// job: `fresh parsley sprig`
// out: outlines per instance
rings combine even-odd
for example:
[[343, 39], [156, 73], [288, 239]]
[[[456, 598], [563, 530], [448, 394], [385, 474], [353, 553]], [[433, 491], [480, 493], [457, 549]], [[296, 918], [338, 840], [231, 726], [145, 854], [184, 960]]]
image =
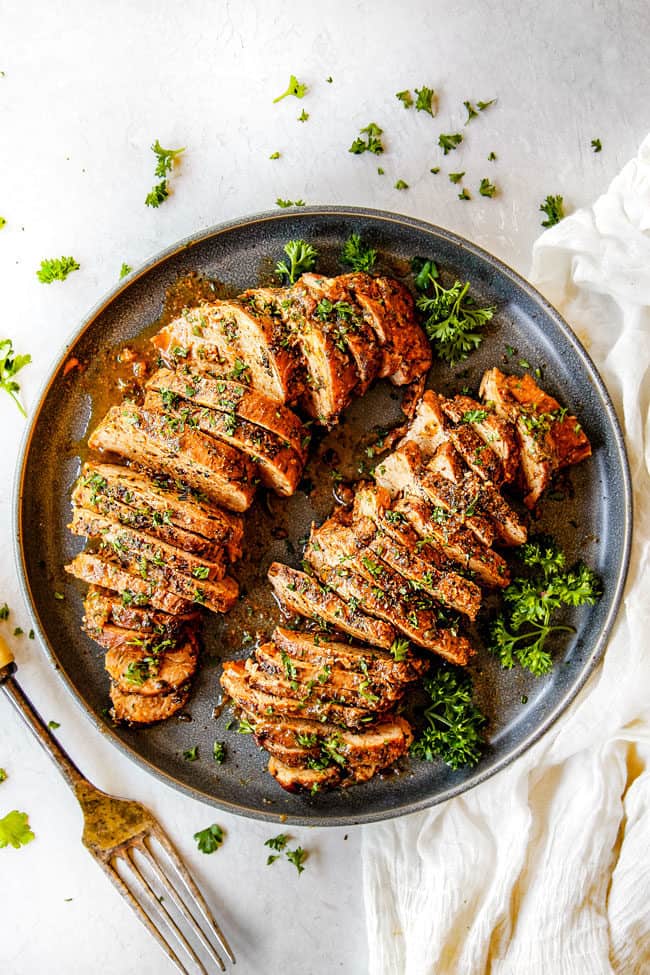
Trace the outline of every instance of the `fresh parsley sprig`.
[[351, 267], [353, 271], [369, 273], [373, 271], [377, 258], [377, 251], [364, 245], [359, 234], [352, 233], [347, 239], [343, 247], [340, 257], [340, 262], [345, 265]]
[[505, 670], [513, 668], [517, 662], [536, 677], [549, 673], [553, 665], [552, 656], [546, 648], [547, 641], [552, 634], [562, 632], [575, 632], [573, 627], [552, 622], [561, 608], [595, 604], [601, 594], [599, 582], [594, 572], [582, 563], [567, 570], [565, 557], [555, 541], [545, 535], [527, 542], [520, 551], [524, 565], [531, 570], [530, 575], [516, 577], [503, 592], [505, 607], [491, 625], [489, 649], [496, 654]]
[[35, 836], [29, 825], [28, 814], [17, 810], [13, 810], [0, 819], [0, 849], [9, 845], [16, 849], [18, 849], [23, 846], [34, 840]]
[[199, 851], [206, 854], [212, 854], [223, 844], [224, 838], [223, 828], [216, 824], [212, 824], [206, 828], [195, 833], [193, 837], [196, 842]]
[[463, 140], [463, 135], [460, 133], [455, 133], [451, 134], [441, 134], [439, 137], [438, 144], [440, 148], [442, 148], [445, 156], [451, 151], [456, 150]]
[[437, 99], [435, 90], [423, 85], [421, 89], [415, 89], [416, 99], [415, 107], [417, 111], [423, 111], [429, 114], [433, 117], [437, 114]]
[[5, 390], [12, 399], [25, 418], [27, 414], [17, 395], [20, 390], [20, 385], [14, 378], [18, 372], [32, 361], [30, 354], [18, 355], [14, 353], [11, 339], [2, 339], [0, 343], [0, 388]]
[[157, 139], [151, 147], [157, 159], [154, 175], [162, 181], [154, 186], [145, 199], [145, 204], [154, 208], [158, 208], [163, 201], [169, 197], [169, 189], [167, 175], [171, 172], [177, 158], [185, 151], [185, 147], [174, 149], [167, 149], [162, 147]]
[[416, 285], [421, 291], [428, 287], [433, 289], [433, 295], [421, 294], [416, 301], [417, 307], [427, 315], [423, 327], [438, 356], [446, 361], [452, 366], [466, 359], [480, 344], [483, 338], [480, 329], [491, 320], [496, 310], [494, 306], [479, 308], [469, 294], [469, 283], [456, 280], [451, 288], [445, 289], [439, 281], [439, 274], [434, 262], [430, 261], [420, 265], [412, 265], [416, 273]]
[[291, 240], [285, 245], [284, 250], [289, 262], [282, 260], [276, 264], [276, 274], [288, 284], [294, 284], [300, 275], [313, 269], [316, 263], [318, 253], [312, 245], [303, 240]]
[[437, 756], [453, 769], [473, 766], [479, 761], [484, 743], [482, 730], [487, 719], [473, 703], [471, 677], [459, 668], [441, 666], [435, 675], [424, 680], [424, 688], [430, 700], [424, 711], [426, 726], [411, 746], [411, 755], [431, 762]]

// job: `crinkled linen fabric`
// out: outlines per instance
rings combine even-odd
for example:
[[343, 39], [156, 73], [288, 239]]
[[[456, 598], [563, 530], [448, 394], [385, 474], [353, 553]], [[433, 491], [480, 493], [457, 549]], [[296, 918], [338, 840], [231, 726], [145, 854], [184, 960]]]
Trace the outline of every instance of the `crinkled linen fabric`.
[[570, 709], [542, 740], [511, 766], [465, 795], [413, 816], [364, 828], [362, 858], [371, 975], [647, 975], [650, 971], [650, 439], [650, 136], [594, 205], [570, 215], [542, 235], [534, 246], [530, 279], [566, 318], [596, 363], [612, 397], [625, 434], [634, 491], [634, 523], [631, 562], [625, 595], [603, 662]]

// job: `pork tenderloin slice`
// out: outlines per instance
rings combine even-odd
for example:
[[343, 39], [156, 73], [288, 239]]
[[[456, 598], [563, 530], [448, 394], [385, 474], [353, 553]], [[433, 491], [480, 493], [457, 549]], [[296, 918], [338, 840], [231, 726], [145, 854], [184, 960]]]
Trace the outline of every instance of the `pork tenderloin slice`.
[[365, 615], [353, 601], [346, 601], [314, 578], [305, 573], [279, 563], [272, 563], [268, 572], [268, 577], [278, 598], [286, 608], [309, 619], [323, 621], [356, 638], [386, 649], [390, 648], [395, 639], [395, 629], [388, 624]]
[[[215, 439], [221, 444], [237, 450], [249, 458], [263, 484], [285, 497], [293, 494], [302, 476], [303, 464], [301, 456], [274, 434], [231, 413], [222, 412], [193, 404], [182, 399], [170, 400], [165, 393], [151, 389], [147, 391], [144, 402], [145, 409], [152, 410], [157, 409], [165, 416], [168, 424], [175, 431], [181, 431], [187, 428], [202, 432]], [[168, 403], [174, 402], [175, 406], [162, 406], [161, 397]]]
[[255, 469], [250, 460], [239, 451], [200, 432], [187, 427], [181, 431], [172, 430], [164, 414], [145, 410], [132, 404], [125, 404], [111, 408], [90, 436], [88, 443], [91, 449], [117, 454], [155, 472], [160, 472], [183, 481], [191, 488], [197, 489], [214, 501], [234, 511], [244, 511], [251, 505], [255, 490]]
[[228, 374], [220, 375], [218, 370], [207, 366], [199, 367], [193, 364], [182, 364], [175, 370], [160, 368], [147, 382], [147, 388], [165, 391], [201, 406], [227, 413], [234, 413], [239, 417], [272, 433], [305, 460], [310, 437], [308, 430], [293, 411], [278, 401], [269, 397], [245, 384], [245, 367], [239, 380], [229, 379]]
[[423, 657], [416, 656], [409, 649], [401, 659], [397, 660], [388, 652], [374, 647], [362, 646], [338, 642], [317, 634], [276, 627], [272, 635], [272, 641], [280, 650], [284, 650], [293, 659], [306, 660], [319, 667], [326, 665], [339, 667], [358, 673], [368, 673], [374, 679], [394, 684], [407, 684], [420, 678], [428, 669], [429, 661]]
[[208, 539], [215, 547], [215, 551], [223, 546], [231, 563], [241, 557], [241, 546], [243, 535], [242, 517], [210, 503], [202, 492], [195, 492], [186, 486], [160, 478], [155, 478], [123, 466], [87, 462], [82, 469], [80, 481], [91, 490], [93, 495], [113, 499], [147, 517], [155, 524], [174, 525], [190, 533]]
[[468, 423], [491, 448], [501, 461], [504, 483], [511, 483], [515, 479], [519, 465], [519, 452], [514, 427], [510, 421], [498, 415], [493, 406], [475, 400], [468, 396], [457, 395], [449, 399], [441, 398], [441, 404], [444, 412], [455, 424]]
[[190, 684], [174, 689], [169, 693], [150, 696], [134, 693], [126, 693], [113, 683], [110, 690], [110, 695], [112, 703], [111, 716], [116, 723], [123, 723], [130, 726], [137, 726], [148, 725], [166, 720], [183, 709], [189, 699], [190, 691]]
[[370, 709], [344, 705], [337, 702], [310, 697], [304, 700], [271, 694], [251, 686], [246, 669], [246, 661], [228, 661], [224, 663], [220, 682], [225, 692], [236, 704], [248, 714], [276, 715], [311, 719], [315, 721], [326, 721], [352, 728], [362, 728], [376, 720], [376, 714]]
[[145, 579], [136, 571], [130, 572], [106, 554], [97, 554], [84, 552], [76, 556], [70, 564], [64, 567], [66, 572], [85, 582], [118, 593], [125, 605], [150, 606], [172, 615], [189, 613], [195, 609], [192, 600], [171, 591], [161, 582]]
[[194, 639], [188, 639], [176, 647], [172, 641], [143, 641], [140, 633], [107, 625], [95, 639], [106, 649], [105, 667], [115, 686], [125, 694], [137, 694], [149, 697], [170, 693], [185, 685], [194, 675], [198, 661], [198, 648]]
[[196, 625], [200, 618], [198, 612], [173, 615], [150, 607], [140, 607], [133, 604], [133, 597], [127, 597], [127, 605], [109, 590], [96, 586], [91, 586], [84, 600], [84, 629], [92, 637], [109, 622], [125, 629], [135, 630], [148, 635], [153, 634], [162, 639], [176, 639], [187, 626]]

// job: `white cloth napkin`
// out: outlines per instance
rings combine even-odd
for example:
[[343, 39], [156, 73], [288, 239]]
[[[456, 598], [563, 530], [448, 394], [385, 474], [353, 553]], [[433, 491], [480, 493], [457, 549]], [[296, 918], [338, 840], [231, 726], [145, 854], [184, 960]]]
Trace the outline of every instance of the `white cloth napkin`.
[[536, 746], [500, 774], [463, 796], [419, 814], [363, 829], [363, 873], [371, 975], [600, 975], [606, 973], [641, 975], [650, 970], [650, 433], [650, 137], [593, 206], [574, 213], [543, 234], [534, 246], [531, 280], [565, 316], [594, 359], [611, 394], [626, 435], [634, 493], [633, 550], [625, 597], [602, 666], [564, 717]]

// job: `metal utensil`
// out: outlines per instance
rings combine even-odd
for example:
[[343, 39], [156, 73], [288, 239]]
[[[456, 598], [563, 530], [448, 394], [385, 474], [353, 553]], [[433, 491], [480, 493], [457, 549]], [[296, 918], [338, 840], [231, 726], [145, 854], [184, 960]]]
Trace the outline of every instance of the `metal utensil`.
[[[235, 957], [213, 916], [201, 892], [160, 825], [142, 804], [110, 796], [93, 786], [81, 773], [45, 725], [15, 679], [16, 665], [7, 644], [0, 637], [0, 686], [41, 745], [53, 760], [77, 798], [84, 816], [83, 843], [179, 971], [187, 975], [194, 971], [208, 975], [208, 971], [191, 943], [190, 938], [201, 943], [206, 955], [225, 972], [225, 964], [212, 942], [216, 939], [230, 962], [235, 963]], [[189, 967], [177, 954], [178, 950], [188, 956], [193, 964]], [[167, 907], [166, 899], [174, 903], [176, 918]]]

